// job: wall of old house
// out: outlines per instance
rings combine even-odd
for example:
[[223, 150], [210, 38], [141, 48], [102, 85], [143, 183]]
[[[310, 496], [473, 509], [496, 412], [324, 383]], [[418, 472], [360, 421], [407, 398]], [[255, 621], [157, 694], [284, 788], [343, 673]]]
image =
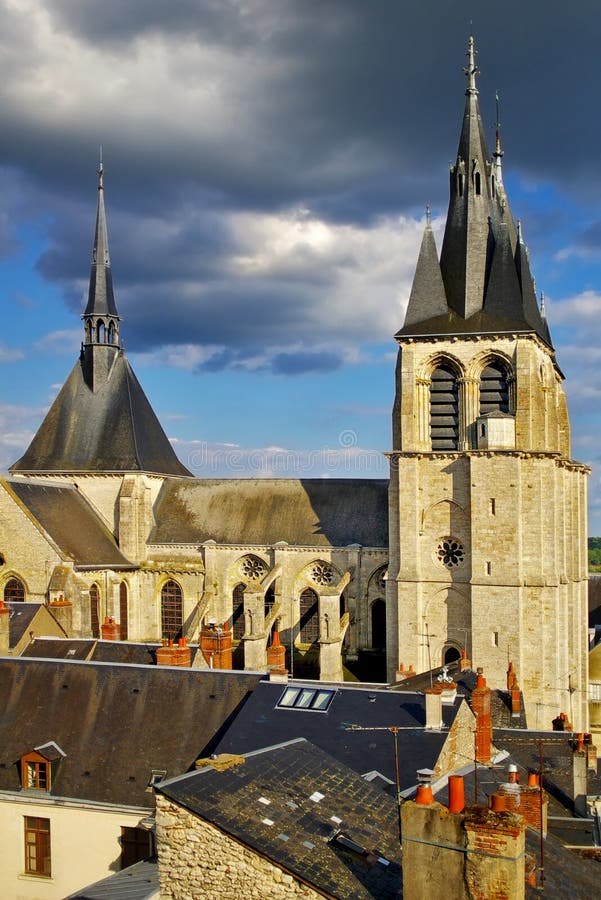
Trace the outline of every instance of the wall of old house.
[[[85, 886], [119, 871], [121, 851], [120, 839], [122, 827], [136, 827], [149, 810], [120, 810], [114, 807], [93, 807], [61, 800], [60, 804], [26, 795], [12, 795], [0, 794], [0, 894], [4, 900], [59, 900]], [[50, 819], [51, 877], [25, 874], [24, 820], [26, 816]]]
[[157, 841], [161, 898], [168, 900], [188, 900], [192, 897], [204, 897], [208, 900], [238, 900], [242, 897], [255, 898], [284, 898], [301, 897], [314, 898], [322, 896], [270, 861], [177, 804], [158, 794], [157, 799]]

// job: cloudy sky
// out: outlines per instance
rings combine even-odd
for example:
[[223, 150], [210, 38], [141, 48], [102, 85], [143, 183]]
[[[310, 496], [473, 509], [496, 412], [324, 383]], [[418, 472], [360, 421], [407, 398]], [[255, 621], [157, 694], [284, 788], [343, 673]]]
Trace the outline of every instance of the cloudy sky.
[[601, 534], [601, 187], [599, 107], [601, 16], [597, 2], [506, 1], [501, 5], [438, 0], [409, 4], [393, 0], [152, 0], [0, 0], [0, 279], [3, 326], [0, 336], [0, 469], [8, 467], [23, 451], [78, 355], [96, 201], [96, 167], [102, 145], [113, 272], [125, 343], [139, 378], [184, 463], [201, 475], [388, 475], [382, 451], [389, 450], [396, 330], [402, 323], [428, 202], [439, 242], [447, 206], [448, 164], [456, 152], [465, 88], [462, 69], [468, 32], [473, 29], [478, 48], [480, 103], [490, 143], [494, 132], [494, 91], [500, 91], [505, 177], [514, 216], [521, 218], [539, 288], [545, 292], [549, 321], [570, 400], [574, 457], [591, 464], [591, 533]]

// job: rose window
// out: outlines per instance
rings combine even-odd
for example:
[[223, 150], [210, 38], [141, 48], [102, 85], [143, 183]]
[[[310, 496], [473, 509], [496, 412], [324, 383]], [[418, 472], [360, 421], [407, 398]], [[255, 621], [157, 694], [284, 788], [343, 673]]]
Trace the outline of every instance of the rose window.
[[462, 544], [458, 541], [451, 537], [445, 537], [439, 541], [436, 553], [437, 558], [446, 568], [451, 569], [462, 565], [465, 559], [465, 552]]
[[334, 580], [334, 570], [332, 566], [324, 563], [319, 563], [314, 566], [311, 573], [312, 580], [317, 584], [322, 585], [330, 585]]
[[262, 578], [266, 572], [266, 566], [262, 561], [256, 558], [250, 557], [243, 561], [240, 568], [243, 575], [250, 580], [258, 580]]

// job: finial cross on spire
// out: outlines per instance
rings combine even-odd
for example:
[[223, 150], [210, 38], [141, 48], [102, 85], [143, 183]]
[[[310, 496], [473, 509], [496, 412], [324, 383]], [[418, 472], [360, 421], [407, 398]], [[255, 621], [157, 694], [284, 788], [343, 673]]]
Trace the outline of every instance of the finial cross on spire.
[[466, 93], [471, 94], [477, 94], [478, 92], [476, 85], [476, 77], [479, 73], [479, 70], [475, 62], [475, 55], [477, 51], [475, 50], [474, 39], [472, 35], [470, 35], [468, 41], [468, 49], [466, 53], [468, 57], [468, 66], [464, 68], [464, 72], [468, 79], [468, 88]]
[[102, 146], [100, 146], [99, 151], [99, 166], [97, 171], [98, 177], [98, 190], [103, 189], [103, 184], [104, 170], [102, 156]]

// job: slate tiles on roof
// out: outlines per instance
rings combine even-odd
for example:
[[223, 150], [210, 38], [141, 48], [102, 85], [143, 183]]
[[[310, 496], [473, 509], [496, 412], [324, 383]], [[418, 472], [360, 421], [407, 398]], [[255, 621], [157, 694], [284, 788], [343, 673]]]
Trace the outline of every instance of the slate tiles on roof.
[[19, 601], [6, 603], [10, 611], [9, 620], [9, 644], [11, 648], [14, 648], [29, 629], [34, 618], [43, 604], [30, 602], [20, 602]]
[[17, 763], [21, 756], [45, 741], [55, 740], [66, 754], [53, 778], [52, 795], [144, 807], [153, 806], [153, 795], [146, 790], [153, 769], [166, 771], [173, 776], [189, 769], [218, 733], [224, 722], [242, 704], [259, 680], [259, 675], [82, 662], [20, 658], [0, 659], [0, 790], [20, 790]]
[[156, 860], [144, 860], [110, 876], [86, 887], [69, 896], [66, 900], [148, 900], [159, 897], [159, 889], [158, 866]]
[[20, 657], [26, 657], [85, 661], [89, 659], [96, 643], [95, 639], [76, 639], [44, 638], [35, 638], [24, 650]]
[[[300, 740], [272, 747], [246, 757], [244, 763], [219, 772], [210, 767], [161, 785], [159, 791], [307, 882], [337, 898], [397, 897], [401, 895], [400, 850], [396, 802], [364, 781], [361, 777], [308, 741]], [[344, 849], [327, 839], [337, 828], [363, 848], [385, 858], [389, 865], [379, 862], [369, 865], [360, 855]], [[320, 800], [311, 799], [315, 792], [323, 796]], [[259, 797], [269, 800], [269, 806], [260, 802]], [[343, 821], [338, 827], [333, 815]], [[273, 821], [273, 825], [265, 824], [264, 819]]]
[[133, 568], [133, 564], [122, 555], [112, 534], [79, 491], [73, 486], [14, 478], [2, 481], [8, 492], [14, 494], [65, 555], [73, 559], [75, 565], [91, 566], [124, 567]]
[[189, 472], [178, 459], [125, 355], [121, 352], [116, 358], [110, 377], [98, 390], [92, 391], [84, 379], [81, 360], [77, 361], [24, 455], [11, 467], [11, 471], [28, 472], [110, 472], [141, 471], [167, 475], [190, 476]]
[[[425, 732], [425, 707], [423, 695], [397, 693], [384, 690], [356, 689], [338, 687], [327, 712], [278, 708], [277, 703], [283, 692], [284, 686], [265, 681], [259, 684], [219, 743], [217, 752], [241, 754], [256, 750], [274, 742], [279, 744], [302, 736], [360, 775], [376, 771], [394, 785], [395, 781], [394, 743], [392, 734], [386, 729], [391, 726], [401, 726], [397, 736], [401, 763], [400, 776], [401, 790], [416, 783], [416, 770], [427, 766], [433, 768], [447, 737], [447, 732]], [[445, 706], [442, 711], [446, 727], [452, 725], [458, 706]], [[348, 730], [352, 724], [381, 730]]]
[[220, 544], [269, 545], [282, 541], [299, 546], [345, 546], [355, 543], [371, 547], [388, 548], [388, 481], [373, 479], [257, 479], [183, 480], [166, 481], [161, 490], [155, 508], [156, 525], [149, 538], [150, 543], [195, 543], [211, 539]]

